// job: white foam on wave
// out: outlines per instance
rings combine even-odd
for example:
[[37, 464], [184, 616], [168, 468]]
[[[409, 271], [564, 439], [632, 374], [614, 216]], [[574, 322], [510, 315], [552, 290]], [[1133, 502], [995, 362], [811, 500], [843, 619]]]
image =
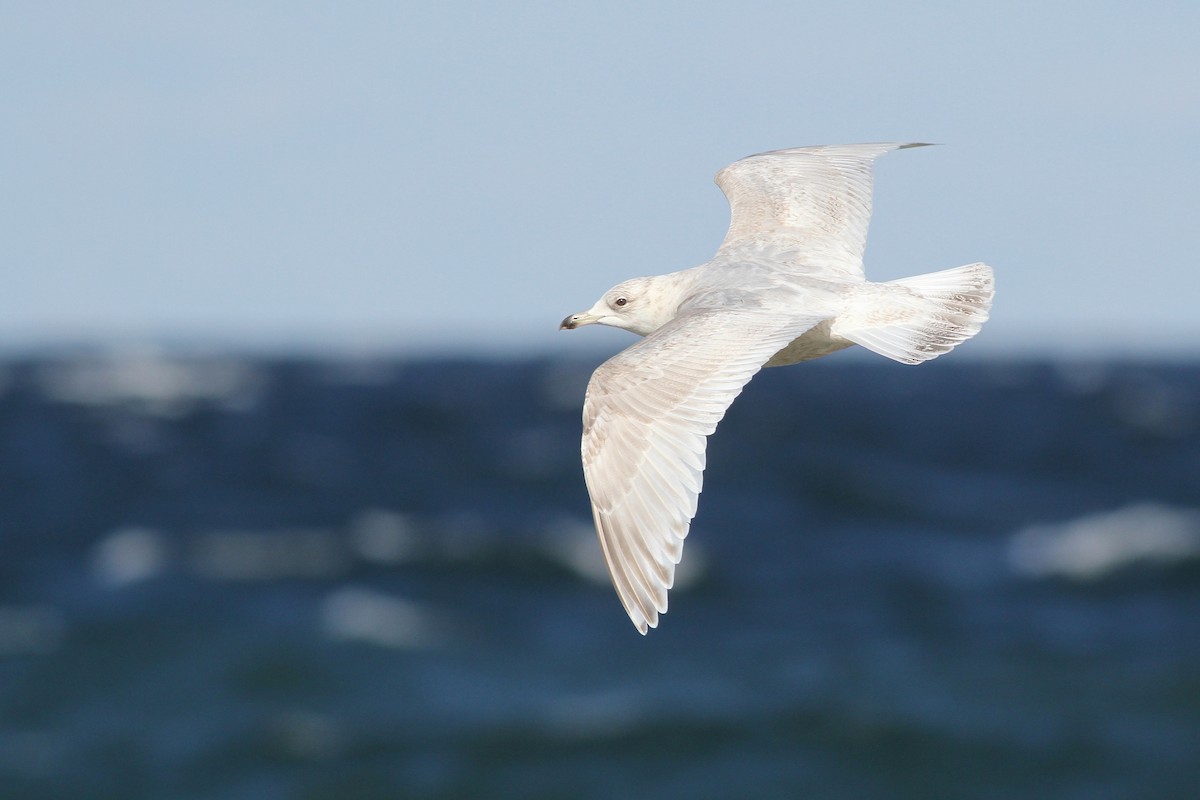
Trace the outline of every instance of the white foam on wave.
[[349, 524], [349, 536], [351, 547], [357, 556], [369, 562], [386, 565], [403, 563], [416, 557], [420, 550], [421, 543], [408, 516], [397, 512], [380, 509], [370, 509], [361, 513]]
[[266, 379], [262, 370], [242, 361], [226, 358], [187, 358], [171, 357], [154, 347], [138, 347], [94, 357], [57, 361], [45, 365], [38, 372], [39, 384], [44, 395], [53, 401], [90, 406], [128, 406], [155, 416], [178, 417], [198, 404], [215, 403], [235, 410], [251, 407], [261, 392]]
[[93, 576], [102, 584], [111, 588], [139, 582], [153, 577], [164, 571], [168, 562], [168, 550], [161, 534], [151, 529], [139, 527], [128, 527], [115, 530], [97, 544], [92, 552], [91, 569]]
[[1171, 563], [1200, 557], [1200, 510], [1175, 508], [1159, 504], [1146, 503], [1082, 517], [1066, 523], [1029, 526], [1013, 535], [1008, 546], [1008, 561], [1017, 573], [1034, 577], [1060, 576], [1083, 581], [1100, 579], [1121, 568], [1136, 563]]
[[324, 599], [320, 611], [320, 626], [328, 637], [336, 640], [357, 641], [388, 648], [400, 649], [425, 647], [436, 643], [441, 637], [440, 626], [432, 613], [409, 601], [376, 590], [352, 586], [336, 590]]

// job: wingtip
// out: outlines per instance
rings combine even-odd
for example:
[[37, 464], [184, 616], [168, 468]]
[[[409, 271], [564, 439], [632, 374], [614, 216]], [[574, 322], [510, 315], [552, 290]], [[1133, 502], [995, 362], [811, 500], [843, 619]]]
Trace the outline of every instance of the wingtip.
[[732, 167], [743, 162], [766, 156], [793, 155], [811, 155], [843, 149], [860, 149], [873, 150], [869, 157], [874, 158], [883, 153], [896, 150], [931, 146], [935, 146], [939, 143], [927, 142], [916, 142], [900, 143], [893, 141], [843, 145], [831, 144], [806, 146], [765, 151], [746, 156], [728, 165], [717, 172], [715, 177], [718, 184], [721, 183], [722, 174]]

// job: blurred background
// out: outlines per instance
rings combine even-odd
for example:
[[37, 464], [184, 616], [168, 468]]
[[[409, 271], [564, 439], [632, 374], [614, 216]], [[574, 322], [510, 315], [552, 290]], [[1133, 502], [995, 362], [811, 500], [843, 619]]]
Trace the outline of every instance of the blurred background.
[[[0, 23], [0, 256], [0, 798], [668, 798], [1192, 798], [1200, 779], [1200, 325], [1192, 232], [1200, 206], [1200, 56], [1195, 5], [1004, 4], [672, 4], [117, 4], [9, 4]], [[855, 351], [757, 376], [711, 439], [706, 486], [667, 616], [645, 639], [628, 623], [603, 569], [578, 460], [579, 415], [590, 370], [632, 340], [620, 330], [555, 330], [620, 279], [701, 264], [721, 242], [729, 213], [711, 175], [749, 153], [806, 144], [895, 140], [943, 143], [879, 161], [867, 274], [882, 280], [985, 260], [997, 268], [997, 305], [983, 333], [942, 360], [912, 369]]]

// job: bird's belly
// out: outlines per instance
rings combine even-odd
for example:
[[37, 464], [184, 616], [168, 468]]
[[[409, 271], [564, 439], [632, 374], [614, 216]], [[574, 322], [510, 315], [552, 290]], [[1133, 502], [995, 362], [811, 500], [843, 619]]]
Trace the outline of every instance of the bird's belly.
[[815, 359], [850, 346], [854, 343], [840, 337], [833, 337], [830, 333], [831, 320], [825, 320], [795, 339], [769, 359], [764, 366], [769, 367], [785, 366], [803, 361]]

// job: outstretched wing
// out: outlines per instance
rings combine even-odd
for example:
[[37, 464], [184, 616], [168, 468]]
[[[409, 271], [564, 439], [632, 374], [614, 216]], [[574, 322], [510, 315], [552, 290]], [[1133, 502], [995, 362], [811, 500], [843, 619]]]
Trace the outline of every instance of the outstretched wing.
[[702, 486], [706, 440], [743, 387], [772, 355], [821, 319], [762, 313], [704, 310], [685, 313], [600, 366], [589, 381], [583, 415], [582, 461], [600, 542], [616, 591], [635, 626], [644, 634], [667, 608], [667, 596]]
[[888, 151], [925, 145], [918, 143], [872, 144], [816, 146], [773, 151], [744, 158], [717, 172], [716, 181], [731, 205], [731, 223], [718, 253], [737, 257], [744, 252], [756, 252], [794, 268], [813, 273], [830, 272], [863, 279], [862, 260], [871, 210], [873, 160]]

